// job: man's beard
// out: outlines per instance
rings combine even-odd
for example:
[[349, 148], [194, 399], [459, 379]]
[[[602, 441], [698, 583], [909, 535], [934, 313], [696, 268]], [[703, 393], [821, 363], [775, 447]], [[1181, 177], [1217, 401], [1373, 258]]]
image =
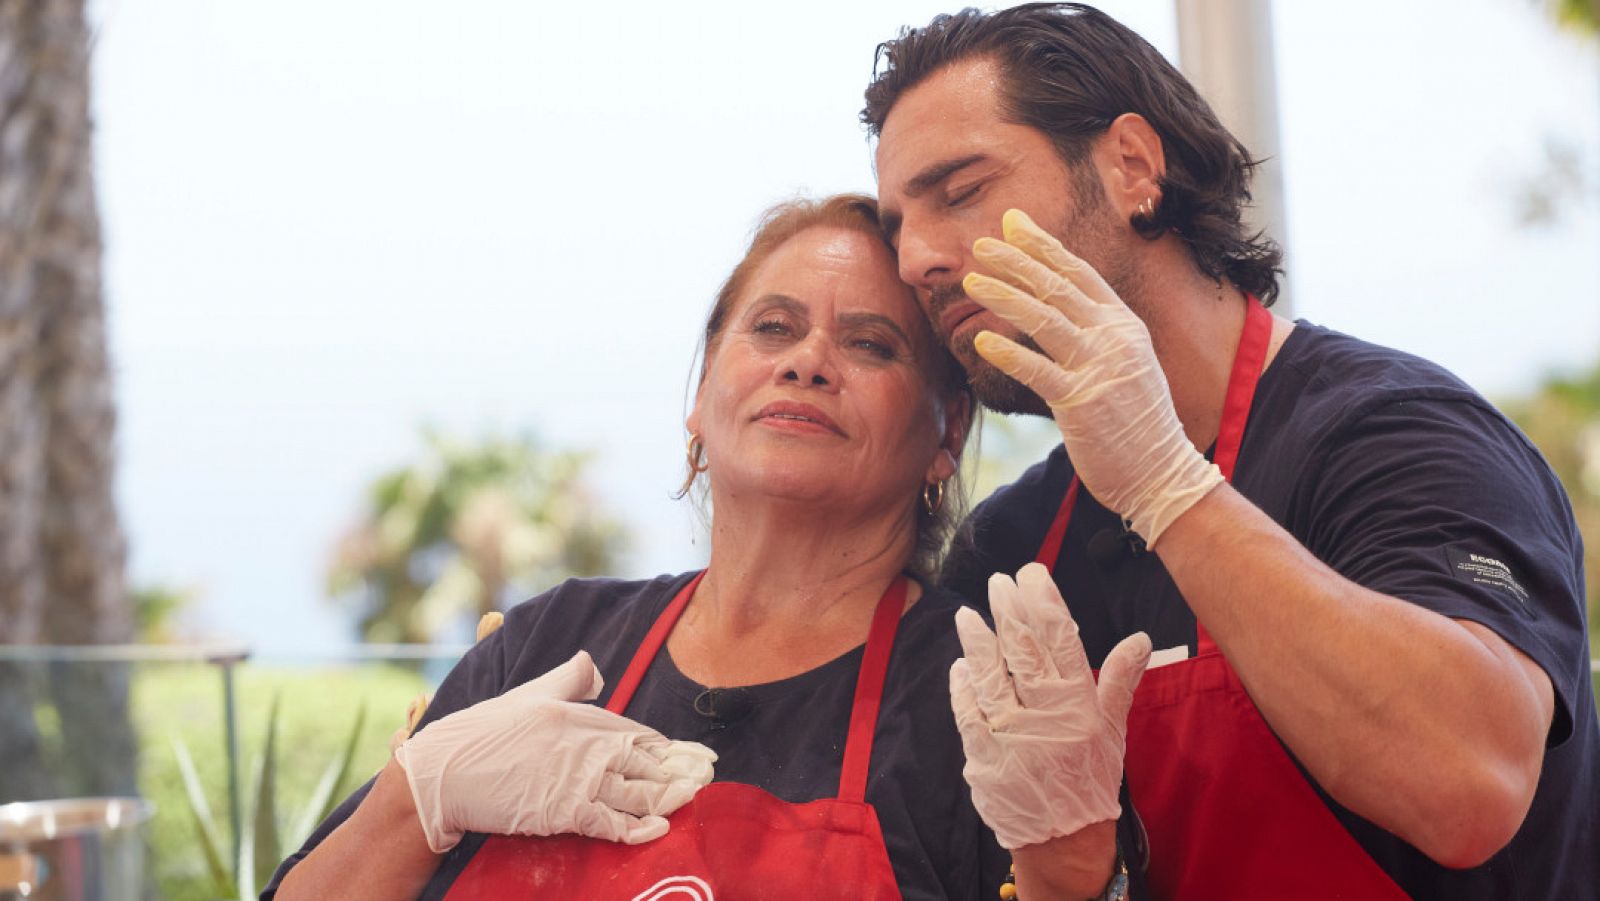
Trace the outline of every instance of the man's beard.
[[[950, 335], [941, 334], [940, 338], [965, 369], [979, 401], [986, 407], [998, 413], [1050, 416], [1051, 412], [1043, 400], [1029, 388], [998, 369], [978, 353], [971, 340], [953, 340]], [[940, 323], [943, 311], [950, 306], [968, 299], [961, 285], [956, 283], [933, 287], [929, 297], [929, 317], [933, 323]], [[1042, 354], [1042, 348], [1028, 335], [1020, 334], [1011, 339], [1024, 347]]]
[[[1155, 331], [1143, 301], [1143, 281], [1128, 257], [1116, 245], [1109, 203], [1098, 183], [1084, 177], [1074, 182], [1074, 209], [1060, 222], [1041, 226], [1090, 264], [1129, 307]], [[986, 407], [999, 413], [1052, 416], [1052, 411], [1043, 399], [1026, 386], [1010, 377], [979, 355], [971, 340], [955, 341], [941, 330], [939, 336], [963, 366], [979, 399]], [[937, 331], [946, 307], [968, 299], [961, 283], [934, 286], [928, 300], [929, 317]], [[1042, 355], [1049, 357], [1031, 336], [1021, 333], [1006, 336], [1018, 344]]]

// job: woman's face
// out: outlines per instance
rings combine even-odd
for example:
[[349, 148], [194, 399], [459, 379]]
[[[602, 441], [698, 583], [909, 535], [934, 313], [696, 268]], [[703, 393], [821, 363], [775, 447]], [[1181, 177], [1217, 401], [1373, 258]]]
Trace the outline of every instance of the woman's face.
[[848, 228], [820, 226], [805, 230], [780, 246], [752, 273], [714, 347], [687, 426], [704, 441], [715, 506], [720, 509], [749, 496], [816, 502], [844, 514], [853, 509], [871, 515], [907, 509], [927, 481], [948, 479], [955, 471], [964, 424], [958, 401], [947, 406], [935, 387], [933, 337], [909, 289], [899, 280], [891, 253], [876, 237]]

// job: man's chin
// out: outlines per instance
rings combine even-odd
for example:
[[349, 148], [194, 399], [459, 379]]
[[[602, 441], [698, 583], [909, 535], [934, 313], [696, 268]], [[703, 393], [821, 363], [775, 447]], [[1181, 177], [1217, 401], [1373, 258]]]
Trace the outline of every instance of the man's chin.
[[1048, 407], [1038, 395], [1028, 388], [1010, 377], [973, 352], [960, 355], [959, 359], [968, 374], [970, 382], [980, 402], [987, 408], [998, 413], [1010, 415], [1020, 414], [1047, 417], [1052, 415]]

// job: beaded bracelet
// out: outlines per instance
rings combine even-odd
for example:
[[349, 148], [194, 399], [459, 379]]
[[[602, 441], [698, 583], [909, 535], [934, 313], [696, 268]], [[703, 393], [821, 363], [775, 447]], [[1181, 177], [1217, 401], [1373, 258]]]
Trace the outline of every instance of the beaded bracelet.
[[[1128, 901], [1129, 884], [1128, 871], [1119, 848], [1117, 853], [1113, 875], [1102, 894], [1094, 901]], [[999, 895], [1001, 901], [1018, 901], [1018, 895], [1015, 883], [1015, 869], [1014, 864], [1009, 869], [1007, 876], [1000, 886]]]

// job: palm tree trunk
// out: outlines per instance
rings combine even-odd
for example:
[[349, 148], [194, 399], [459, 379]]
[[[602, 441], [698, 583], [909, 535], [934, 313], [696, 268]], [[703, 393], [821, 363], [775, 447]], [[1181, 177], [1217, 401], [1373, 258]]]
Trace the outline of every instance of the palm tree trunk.
[[[89, 37], [82, 0], [0, 0], [0, 587], [0, 641], [80, 644], [130, 641], [133, 628], [124, 577], [125, 544], [112, 500], [114, 420], [100, 275], [101, 240], [93, 181], [89, 89]], [[133, 790], [134, 743], [127, 713], [126, 667], [61, 663], [51, 668], [49, 691], [61, 717], [69, 789], [86, 794]], [[37, 729], [30, 705], [4, 693], [17, 691], [21, 680], [0, 678], [0, 772], [37, 772]], [[37, 793], [38, 784], [13, 785], [10, 776], [0, 776], [0, 797]]]

